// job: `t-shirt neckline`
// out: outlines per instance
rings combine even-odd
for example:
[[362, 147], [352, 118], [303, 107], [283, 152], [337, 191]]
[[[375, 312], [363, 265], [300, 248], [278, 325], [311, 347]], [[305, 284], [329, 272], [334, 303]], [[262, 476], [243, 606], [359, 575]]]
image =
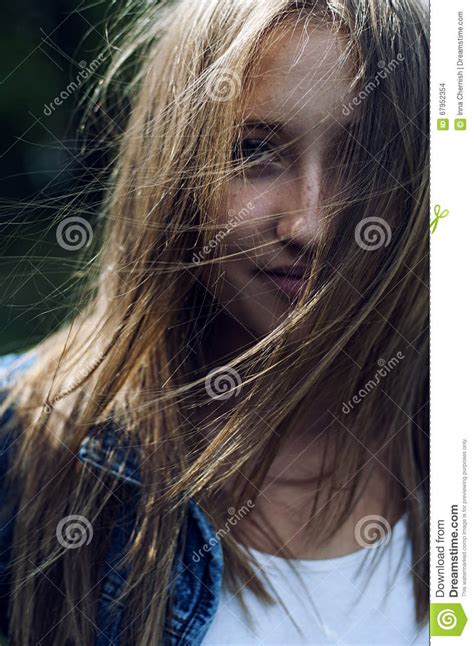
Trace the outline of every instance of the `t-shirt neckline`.
[[375, 559], [381, 550], [393, 548], [399, 542], [407, 539], [407, 514], [404, 514], [394, 525], [391, 532], [390, 539], [375, 546], [368, 549], [364, 547], [348, 554], [337, 557], [322, 559], [288, 559], [284, 557], [270, 553], [261, 551], [251, 547], [247, 547], [250, 553], [260, 565], [267, 569], [281, 570], [282, 567], [287, 567], [292, 564], [298, 571], [311, 572], [319, 572], [349, 567], [357, 566], [364, 558], [368, 556], [368, 551]]

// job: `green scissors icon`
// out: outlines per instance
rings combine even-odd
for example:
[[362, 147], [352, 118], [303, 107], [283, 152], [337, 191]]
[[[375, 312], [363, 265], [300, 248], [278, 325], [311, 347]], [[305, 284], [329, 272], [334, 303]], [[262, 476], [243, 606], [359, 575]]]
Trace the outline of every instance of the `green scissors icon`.
[[441, 212], [441, 206], [437, 204], [434, 208], [434, 211], [435, 217], [430, 224], [431, 232], [431, 234], [434, 234], [438, 225], [440, 219], [447, 217], [449, 215], [449, 211], [446, 209]]

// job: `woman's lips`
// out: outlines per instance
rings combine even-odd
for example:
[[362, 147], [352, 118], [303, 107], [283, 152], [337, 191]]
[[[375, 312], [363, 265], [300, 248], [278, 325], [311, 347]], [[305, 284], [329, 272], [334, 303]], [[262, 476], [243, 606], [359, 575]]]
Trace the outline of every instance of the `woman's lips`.
[[263, 275], [270, 284], [279, 289], [286, 294], [290, 296], [297, 296], [303, 291], [308, 281], [307, 277], [294, 275], [277, 273], [264, 270]]

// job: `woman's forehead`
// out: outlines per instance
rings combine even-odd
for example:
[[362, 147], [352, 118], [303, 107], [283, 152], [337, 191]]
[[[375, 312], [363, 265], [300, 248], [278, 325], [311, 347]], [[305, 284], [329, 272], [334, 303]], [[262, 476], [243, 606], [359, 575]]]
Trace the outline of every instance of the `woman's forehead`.
[[243, 121], [252, 120], [287, 124], [288, 128], [307, 126], [311, 128], [331, 114], [336, 121], [344, 122], [346, 118], [342, 112], [342, 108], [349, 95], [349, 90], [355, 69], [347, 59], [342, 63], [345, 44], [343, 37], [325, 28], [315, 27], [309, 29], [281, 27], [269, 36], [265, 43], [263, 53], [252, 75], [252, 91], [246, 99], [243, 112]]

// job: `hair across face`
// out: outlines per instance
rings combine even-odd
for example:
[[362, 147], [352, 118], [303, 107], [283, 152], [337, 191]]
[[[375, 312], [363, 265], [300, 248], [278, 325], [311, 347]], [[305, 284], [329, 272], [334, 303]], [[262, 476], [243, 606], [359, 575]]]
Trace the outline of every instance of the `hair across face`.
[[[263, 54], [251, 77], [253, 90], [243, 101], [242, 116], [236, 144], [237, 158], [245, 166], [228, 181], [223, 193], [218, 222], [221, 234], [215, 235], [217, 254], [223, 259], [214, 272], [209, 265], [206, 277], [206, 285], [228, 315], [257, 338], [267, 334], [285, 319], [293, 301], [304, 289], [316, 246], [324, 241], [328, 229], [323, 209], [322, 188], [338, 161], [334, 152], [334, 140], [345, 129], [348, 119], [343, 113], [343, 102], [349, 100], [353, 66], [339, 64], [343, 48], [338, 35], [317, 25], [308, 28], [285, 25], [271, 32], [262, 48]], [[201, 254], [202, 261], [209, 257]]]

